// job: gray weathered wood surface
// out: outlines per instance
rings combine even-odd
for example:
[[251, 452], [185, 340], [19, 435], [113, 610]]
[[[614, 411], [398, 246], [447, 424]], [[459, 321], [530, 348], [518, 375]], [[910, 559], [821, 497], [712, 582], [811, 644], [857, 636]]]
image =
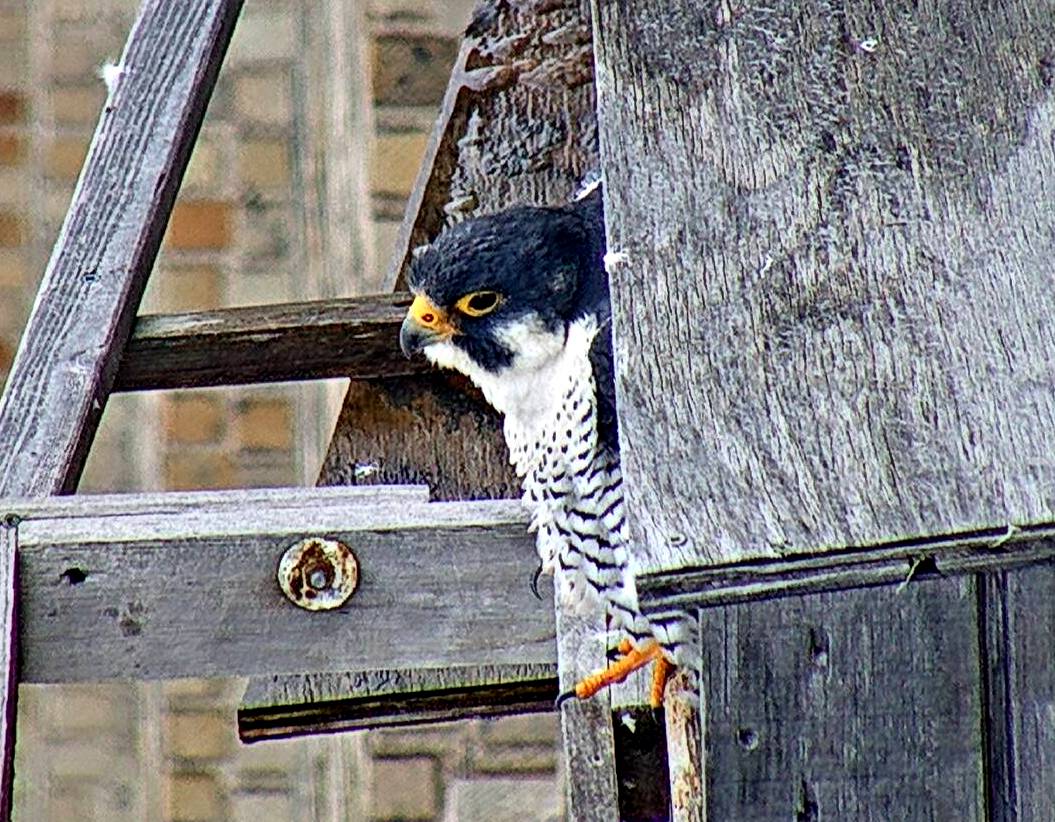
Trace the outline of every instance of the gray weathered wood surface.
[[527, 713], [552, 711], [558, 693], [556, 663], [536, 663], [523, 665], [455, 666], [444, 668], [370, 671], [334, 674], [280, 675], [251, 679], [238, 711], [239, 737], [245, 742], [318, 733]]
[[707, 818], [716, 820], [829, 819], [864, 821], [985, 820], [982, 724], [975, 580], [924, 581], [899, 592], [892, 588], [816, 595], [702, 611], [707, 754]]
[[706, 822], [706, 780], [702, 730], [702, 720], [706, 713], [692, 684], [692, 675], [685, 671], [677, 671], [667, 685], [664, 701], [664, 708], [671, 803], [671, 822]]
[[891, 0], [866, 0], [836, 13], [825, 3], [705, 7], [687, 0], [611, 0], [597, 4], [598, 98], [610, 246], [629, 255], [611, 278], [623, 460], [637, 564], [644, 573], [1055, 519], [1051, 431], [1055, 425], [1055, 339], [1049, 319], [1055, 257], [1055, 93], [1049, 64], [1055, 47], [1055, 2], [1011, 0], [994, 16], [962, 5], [924, 4], [907, 13]]
[[212, 0], [191, 4], [149, 0], [143, 6], [129, 36], [114, 89], [105, 106], [60, 235], [52, 254], [0, 404], [0, 496], [47, 494], [73, 490], [103, 408], [148, 277], [242, 0]]
[[1046, 523], [1028, 527], [996, 530], [954, 537], [947, 537], [802, 557], [707, 568], [682, 569], [651, 575], [641, 595], [642, 609], [649, 613], [673, 610], [700, 605], [707, 606], [809, 593], [886, 585], [901, 585], [925, 578], [1025, 567], [1049, 561], [1055, 556], [1055, 524]]
[[1002, 622], [1007, 647], [999, 666], [997, 684], [1006, 687], [1005, 713], [995, 726], [994, 744], [1002, 744], [1009, 770], [1002, 789], [996, 792], [991, 804], [998, 809], [991, 817], [999, 822], [1055, 819], [1055, 562], [1038, 568], [1006, 574], [1004, 578], [1006, 605]]
[[140, 315], [128, 345], [123, 352], [113, 391], [127, 391], [229, 385], [338, 377], [365, 379], [421, 374], [429, 368], [425, 360], [407, 360], [398, 347], [398, 331], [411, 298], [403, 293], [367, 297], [232, 309], [172, 315]]
[[[566, 201], [587, 171], [597, 166], [596, 137], [588, 16], [581, 0], [556, 0], [532, 8], [502, 4], [497, 10], [486, 5], [463, 43], [415, 189], [410, 198], [388, 277], [390, 287], [402, 287], [402, 274], [412, 249], [434, 237], [446, 224], [471, 214], [492, 212], [520, 202], [553, 203]], [[436, 499], [519, 497], [519, 484], [510, 467], [498, 416], [464, 380], [449, 374], [433, 373], [374, 382], [352, 381], [318, 482], [323, 485], [425, 482]], [[496, 674], [490, 666], [475, 674], [463, 672], [470, 682]], [[287, 683], [289, 697], [319, 684], [305, 682], [302, 688]], [[393, 698], [392, 722], [399, 722], [400, 700]], [[251, 683], [249, 693], [262, 693], [268, 683]], [[347, 684], [335, 678], [329, 691], [339, 691]], [[269, 708], [279, 715], [286, 707], [278, 702]], [[514, 668], [501, 675], [507, 680], [519, 674]]]
[[0, 820], [9, 821], [12, 810], [13, 800], [16, 716], [17, 712], [17, 692], [19, 677], [18, 617], [17, 558], [17, 519], [0, 516], [0, 674], [3, 678], [3, 687], [0, 691], [0, 778]]
[[[588, 700], [569, 699], [561, 705], [561, 730], [565, 761], [566, 812], [569, 820], [576, 822], [607, 822], [619, 818], [619, 794], [617, 781], [610, 693], [607, 688]], [[566, 607], [555, 607], [557, 634], [557, 653], [559, 684], [561, 693], [571, 690], [579, 678], [604, 667], [607, 661], [605, 644], [602, 638], [606, 627], [603, 613], [586, 608], [576, 612]]]
[[[269, 521], [270, 502], [195, 520], [194, 515], [116, 513], [92, 518], [27, 515], [19, 527], [21, 600], [19, 619], [24, 682], [63, 682], [110, 678], [160, 678], [506, 664], [553, 664], [555, 656], [553, 614], [533, 597], [526, 583], [537, 561], [520, 504], [510, 502], [410, 503], [403, 501], [384, 504], [351, 503], [342, 511], [309, 503], [302, 509], [282, 512], [279, 522]], [[360, 558], [361, 586], [344, 607], [331, 612], [306, 612], [290, 604], [276, 586], [275, 573], [280, 555], [296, 540], [311, 533], [344, 540]]]

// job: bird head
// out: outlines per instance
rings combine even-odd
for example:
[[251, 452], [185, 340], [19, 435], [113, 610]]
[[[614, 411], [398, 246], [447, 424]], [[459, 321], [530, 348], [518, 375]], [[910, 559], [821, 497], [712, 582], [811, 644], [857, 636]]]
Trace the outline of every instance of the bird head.
[[559, 354], [570, 323], [608, 299], [603, 269], [603, 233], [599, 196], [592, 203], [575, 203], [565, 207], [517, 207], [503, 212], [462, 222], [440, 235], [435, 242], [416, 255], [409, 270], [408, 284], [415, 297], [400, 330], [400, 345], [408, 357], [421, 353], [436, 365], [457, 369], [486, 390], [485, 381], [509, 370], [537, 369]]

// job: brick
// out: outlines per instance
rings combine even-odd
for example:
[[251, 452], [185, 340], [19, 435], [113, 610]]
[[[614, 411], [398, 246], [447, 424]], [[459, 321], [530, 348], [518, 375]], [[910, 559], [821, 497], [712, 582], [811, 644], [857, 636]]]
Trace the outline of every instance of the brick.
[[16, 13], [12, 11], [4, 10], [0, 15], [0, 42], [11, 44], [20, 48], [24, 46], [26, 13]]
[[186, 760], [217, 760], [227, 757], [234, 751], [236, 744], [234, 726], [229, 717], [218, 713], [169, 713], [165, 719], [165, 736], [169, 755]]
[[226, 409], [222, 399], [214, 394], [190, 393], [180, 393], [164, 397], [162, 409], [162, 425], [166, 436], [172, 443], [198, 445], [218, 442], [223, 435]]
[[412, 190], [430, 136], [425, 132], [408, 132], [383, 134], [378, 137], [372, 162], [370, 178], [372, 191], [398, 194], [405, 196]]
[[105, 52], [101, 44], [86, 38], [76, 39], [67, 37], [63, 39], [61, 47], [48, 49], [51, 59], [49, 73], [53, 79], [80, 82], [98, 80], [97, 71], [104, 59]]
[[234, 797], [234, 809], [233, 822], [287, 822], [298, 817], [294, 810], [292, 797], [286, 793], [271, 792], [244, 794]]
[[15, 344], [11, 340], [0, 337], [0, 389], [4, 379], [9, 372], [14, 359], [15, 349]]
[[165, 241], [167, 247], [178, 250], [218, 250], [227, 247], [231, 241], [232, 221], [232, 207], [229, 203], [209, 200], [177, 201], [170, 220]]
[[[280, 270], [268, 271], [243, 271], [243, 275], [232, 279], [228, 284], [228, 301], [230, 306], [243, 306], [264, 305], [285, 302], [295, 299], [293, 286], [287, 273]], [[304, 295], [296, 295], [302, 299]]]
[[383, 34], [376, 38], [372, 55], [373, 95], [375, 104], [409, 106], [437, 105], [442, 99], [446, 89], [451, 69], [458, 55], [458, 39], [433, 34], [401, 31]]
[[183, 679], [164, 682], [162, 686], [170, 705], [183, 708], [204, 707], [214, 708], [218, 706], [229, 704], [232, 709], [237, 706], [240, 693], [232, 692], [230, 687], [233, 680], [209, 679]]
[[266, 61], [291, 61], [295, 55], [297, 35], [295, 21], [292, 12], [248, 7], [242, 12], [225, 60], [225, 65], [244, 66]]
[[44, 160], [44, 172], [52, 179], [70, 182], [76, 181], [79, 175], [86, 156], [89, 145], [88, 138], [61, 136], [52, 139], [46, 148]]
[[168, 312], [196, 311], [217, 308], [222, 304], [223, 276], [217, 267], [209, 265], [183, 266], [156, 271], [149, 281], [155, 288], [150, 305], [157, 311]]
[[212, 451], [184, 451], [167, 454], [164, 463], [164, 483], [167, 490], [226, 489], [235, 487], [234, 467], [229, 455]]
[[23, 252], [19, 250], [0, 250], [0, 293], [5, 289], [19, 289], [25, 287], [28, 283], [28, 272]]
[[557, 768], [557, 754], [555, 746], [525, 745], [518, 746], [488, 746], [485, 751], [474, 757], [473, 762], [474, 770], [480, 773], [516, 774], [523, 773], [553, 773]]
[[0, 124], [9, 125], [22, 123], [25, 119], [26, 107], [26, 101], [24, 95], [18, 91], [8, 89], [0, 90]]
[[535, 822], [556, 822], [561, 819], [561, 791], [555, 779], [511, 779], [484, 778], [467, 780], [457, 779], [448, 782], [445, 798], [444, 822], [466, 822], [470, 820], [487, 820], [491, 822], [521, 822], [526, 819]]
[[19, 167], [0, 165], [0, 210], [4, 207], [12, 207], [16, 209], [24, 209], [29, 199], [30, 184], [27, 164]]
[[245, 139], [238, 145], [238, 169], [241, 182], [255, 189], [264, 190], [290, 187], [289, 146], [282, 140], [261, 140]]
[[292, 100], [290, 86], [290, 78], [288, 72], [273, 72], [248, 74], [238, 77], [234, 83], [234, 109], [238, 115], [252, 122], [271, 125], [290, 126], [292, 119]]
[[224, 795], [218, 780], [214, 775], [203, 773], [186, 773], [173, 775], [168, 781], [167, 790], [167, 810], [166, 819], [172, 822], [210, 822], [227, 818]]
[[542, 743], [556, 745], [559, 735], [559, 721], [556, 714], [527, 714], [525, 715], [504, 717], [480, 722], [481, 734], [484, 741], [491, 744]]
[[50, 96], [52, 111], [55, 122], [61, 125], [78, 126], [92, 126], [98, 121], [106, 96], [105, 87], [100, 81], [90, 85], [68, 86], [59, 86], [51, 89]]
[[0, 247], [10, 248], [22, 245], [24, 241], [24, 236], [23, 223], [20, 217], [16, 214], [9, 211], [0, 211]]
[[250, 450], [288, 450], [292, 448], [292, 412], [289, 401], [282, 399], [250, 399], [238, 403], [237, 414], [234, 421], [235, 437], [239, 447]]
[[290, 232], [295, 219], [289, 206], [279, 206], [262, 202], [259, 198], [252, 198], [246, 205], [240, 236], [245, 254], [255, 260], [266, 260], [266, 268], [273, 268], [275, 261], [289, 257], [292, 241]]
[[193, 190], [200, 192], [216, 193], [220, 191], [226, 176], [225, 164], [221, 162], [219, 148], [215, 141], [207, 138], [199, 138], [195, 145], [184, 176], [183, 185], [183, 190]]
[[101, 736], [126, 736], [132, 733], [136, 719], [134, 707], [135, 695], [133, 685], [111, 684], [79, 684], [62, 686], [61, 697], [50, 706], [46, 714], [49, 720], [48, 737], [55, 739], [66, 739], [85, 736], [95, 739]]
[[[383, 759], [374, 761], [370, 790], [371, 804], [371, 818], [377, 820], [428, 820], [435, 816], [439, 808], [437, 775], [434, 759], [422, 757], [409, 759]], [[490, 819], [485, 815], [476, 818]]]
[[22, 136], [11, 134], [0, 134], [0, 165], [10, 166], [20, 164], [25, 156], [25, 144]]

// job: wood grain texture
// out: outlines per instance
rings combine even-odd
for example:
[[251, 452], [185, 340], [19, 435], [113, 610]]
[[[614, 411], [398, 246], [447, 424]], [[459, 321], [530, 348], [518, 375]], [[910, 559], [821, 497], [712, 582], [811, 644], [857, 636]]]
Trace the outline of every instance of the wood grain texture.
[[1008, 724], [1002, 736], [993, 741], [1006, 744], [1007, 758], [1012, 769], [1003, 792], [1007, 804], [1001, 808], [994, 800], [992, 820], [1042, 820], [1055, 818], [1055, 603], [1055, 564], [1049, 563], [1043, 567], [1006, 574], [1007, 609], [1005, 625], [1008, 651], [1002, 673], [1008, 686], [1004, 717]]
[[[589, 700], [569, 699], [561, 705], [561, 730], [565, 761], [566, 816], [575, 822], [606, 822], [620, 818], [610, 694], [606, 688]], [[568, 607], [555, 607], [556, 618], [558, 675], [561, 694], [573, 690], [576, 682], [583, 676], [605, 667], [607, 660], [603, 638], [606, 627], [604, 615], [586, 600], [581, 600], [582, 608], [578, 612]]]
[[889, 0], [854, 3], [702, 5], [685, 0], [595, 2], [599, 105], [610, 247], [629, 255], [611, 278], [623, 461], [637, 565], [642, 573], [1053, 520], [1051, 431], [1055, 423], [1055, 340], [1044, 295], [1055, 289], [1055, 138], [1055, 93], [1050, 66], [1055, 44], [1055, 3], [1013, 0], [993, 16], [967, 4], [921, 3], [910, 10]]
[[412, 377], [398, 377], [375, 382], [351, 381], [320, 474], [320, 485], [349, 485], [418, 483], [428, 485], [434, 499], [440, 500], [520, 497], [520, 485], [509, 463], [508, 450], [501, 432], [501, 418], [463, 377], [449, 373], [432, 372]]
[[689, 675], [684, 671], [677, 671], [669, 682], [665, 692], [664, 707], [671, 802], [671, 822], [707, 822], [702, 722], [704, 711]]
[[172, 315], [145, 315], [138, 318], [127, 348], [123, 352], [113, 391], [128, 391], [232, 385], [341, 377], [371, 379], [424, 373], [428, 363], [406, 359], [398, 347], [399, 328], [411, 300], [408, 294], [391, 294], [368, 297], [232, 309]]
[[107, 100], [61, 232], [52, 254], [0, 404], [0, 495], [42, 495], [73, 490], [118, 366], [118, 352], [124, 347], [240, 6], [242, 0], [212, 0], [190, 4], [148, 0], [142, 7], [126, 45], [114, 91]]
[[[519, 505], [501, 502], [402, 504], [385, 506], [349, 505], [339, 523], [311, 524], [312, 509], [288, 513], [289, 523], [272, 532], [261, 528], [267, 505], [227, 513], [223, 532], [195, 524], [189, 517], [112, 515], [89, 519], [26, 519], [20, 527], [20, 625], [24, 682], [67, 682], [110, 678], [137, 679], [361, 670], [484, 664], [553, 664], [555, 654], [552, 612], [532, 596], [527, 583], [538, 560]], [[279, 590], [274, 577], [280, 556], [295, 540], [313, 534], [341, 539], [355, 551], [361, 566], [361, 586], [344, 607], [330, 612], [306, 612], [290, 604]]]
[[646, 613], [657, 613], [697, 606], [709, 606], [793, 595], [888, 585], [902, 586], [924, 579], [1026, 567], [1050, 561], [1055, 555], [1055, 528], [1051, 523], [1021, 528], [983, 531], [978, 533], [919, 541], [914, 540], [866, 549], [858, 549], [793, 558], [750, 562], [707, 568], [682, 569], [649, 576], [641, 591], [641, 606]]
[[238, 710], [239, 737], [244, 742], [312, 734], [505, 715], [551, 711], [558, 693], [556, 663], [540, 663], [523, 665], [483, 666], [374, 671], [252, 678]]
[[10, 820], [13, 804], [15, 741], [19, 671], [19, 649], [17, 623], [19, 594], [17, 583], [18, 561], [17, 518], [0, 517], [0, 668], [3, 678], [3, 687], [0, 691], [0, 785], [0, 820]]
[[490, 1], [479, 3], [456, 61], [438, 119], [407, 209], [387, 279], [392, 288], [404, 288], [404, 273], [413, 249], [432, 240], [444, 226], [463, 217], [494, 212], [518, 203], [555, 204], [567, 201], [587, 172], [597, 168], [597, 143], [590, 20], [587, 0], [549, 0], [543, 3], [503, 3]]
[[923, 582], [898, 592], [893, 589], [826, 594], [701, 611], [704, 646], [703, 689], [706, 706], [707, 774], [707, 819], [778, 820], [844, 819], [862, 821], [985, 820], [979, 652], [974, 579]]

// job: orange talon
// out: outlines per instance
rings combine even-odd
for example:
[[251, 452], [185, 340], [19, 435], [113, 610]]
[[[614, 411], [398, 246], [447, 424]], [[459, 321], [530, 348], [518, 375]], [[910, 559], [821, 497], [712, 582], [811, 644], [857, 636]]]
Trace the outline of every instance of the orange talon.
[[652, 672], [652, 680], [650, 692], [650, 706], [655, 709], [662, 707], [664, 700], [664, 694], [666, 683], [676, 667], [665, 656], [659, 656], [656, 660]]
[[[576, 684], [574, 692], [579, 699], [588, 699], [605, 687], [625, 680], [630, 673], [643, 667], [654, 660], [663, 658], [661, 647], [654, 641], [645, 642], [641, 647], [630, 647], [622, 658], [608, 666], [605, 670], [586, 677]], [[626, 645], [630, 645], [629, 640], [620, 643], [620, 651]]]

